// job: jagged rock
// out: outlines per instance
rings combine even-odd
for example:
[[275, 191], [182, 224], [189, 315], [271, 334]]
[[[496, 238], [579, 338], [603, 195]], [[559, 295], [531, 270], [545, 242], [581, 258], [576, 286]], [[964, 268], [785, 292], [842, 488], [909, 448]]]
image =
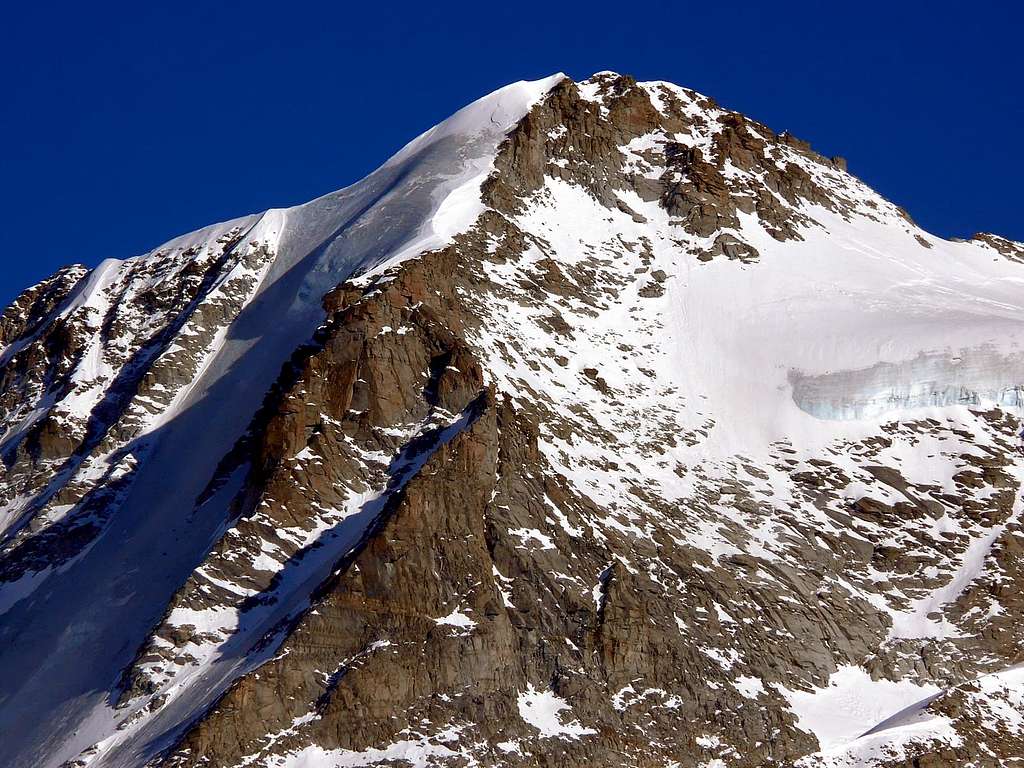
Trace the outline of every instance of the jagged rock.
[[697, 257], [700, 261], [709, 261], [718, 256], [723, 255], [730, 259], [738, 260], [744, 263], [750, 263], [756, 261], [759, 254], [756, 249], [728, 233], [723, 233], [716, 237], [710, 249], [699, 253]]

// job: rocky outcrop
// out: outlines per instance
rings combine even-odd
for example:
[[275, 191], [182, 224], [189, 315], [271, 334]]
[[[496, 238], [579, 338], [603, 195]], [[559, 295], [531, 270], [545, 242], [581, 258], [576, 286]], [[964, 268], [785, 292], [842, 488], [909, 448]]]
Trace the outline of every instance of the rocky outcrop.
[[244, 230], [237, 227], [204, 243], [153, 254], [152, 259], [133, 262], [115, 275], [110, 266], [98, 269], [86, 280], [84, 268], [70, 267], [20, 297], [5, 315], [4, 332], [10, 339], [0, 371], [0, 401], [6, 402], [1, 448], [6, 471], [0, 493], [5, 515], [0, 519], [4, 541], [0, 555], [0, 573], [7, 582], [59, 565], [82, 550], [102, 528], [106, 510], [129, 479], [142, 446], [138, 437], [173, 405], [176, 395], [200, 372], [209, 349], [255, 289], [271, 255], [265, 243], [243, 242]]
[[1007, 238], [990, 233], [976, 233], [971, 240], [995, 251], [1006, 258], [1012, 261], [1020, 262], [1024, 261], [1024, 246]]
[[23, 291], [0, 315], [0, 344], [8, 345], [20, 339], [24, 339], [34, 333], [47, 318], [69, 297], [88, 269], [81, 265], [73, 265], [62, 268], [50, 277], [36, 285]]

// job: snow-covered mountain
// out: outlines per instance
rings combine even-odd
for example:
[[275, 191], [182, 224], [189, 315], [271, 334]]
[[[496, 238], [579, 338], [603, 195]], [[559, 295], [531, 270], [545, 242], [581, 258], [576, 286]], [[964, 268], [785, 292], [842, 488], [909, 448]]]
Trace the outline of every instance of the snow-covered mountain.
[[22, 294], [0, 318], [0, 766], [257, 766], [283, 768], [386, 765], [519, 766], [999, 766], [1024, 753], [1022, 506], [1023, 459], [1016, 452], [1024, 377], [1024, 246], [988, 233], [955, 243], [930, 235], [832, 159], [685, 88], [602, 72], [578, 84], [561, 75], [499, 89], [422, 135], [360, 183], [308, 203], [211, 226], [132, 259], [65, 269]]

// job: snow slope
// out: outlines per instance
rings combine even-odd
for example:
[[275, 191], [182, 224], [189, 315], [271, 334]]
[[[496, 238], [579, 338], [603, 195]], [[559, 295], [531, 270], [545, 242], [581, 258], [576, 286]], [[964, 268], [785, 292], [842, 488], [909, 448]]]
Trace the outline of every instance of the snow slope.
[[800, 761], [800, 765], [809, 768], [853, 768], [882, 760], [889, 761], [912, 758], [922, 747], [942, 749], [944, 745], [963, 746], [970, 739], [974, 739], [978, 759], [996, 759], [996, 754], [986, 745], [985, 740], [996, 740], [1007, 734], [1019, 738], [1024, 732], [1024, 719], [1021, 709], [1024, 704], [1024, 670], [1018, 666], [981, 677], [965, 686], [966, 692], [960, 707], [975, 719], [979, 731], [967, 735], [958, 733], [950, 717], [935, 709], [935, 704], [956, 691], [936, 693], [906, 706], [857, 737], [839, 745], [829, 747]]

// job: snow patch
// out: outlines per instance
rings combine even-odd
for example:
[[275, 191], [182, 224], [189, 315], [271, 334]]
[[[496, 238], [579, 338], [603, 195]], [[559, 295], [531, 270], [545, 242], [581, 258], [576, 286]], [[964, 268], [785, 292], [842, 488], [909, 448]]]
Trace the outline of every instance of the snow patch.
[[541, 738], [557, 737], [571, 739], [577, 739], [582, 736], [595, 734], [596, 730], [582, 726], [578, 720], [563, 722], [565, 716], [561, 713], [571, 713], [570, 705], [550, 690], [536, 691], [531, 683], [526, 691], [518, 696], [518, 708], [520, 716], [524, 721], [539, 731]]
[[873, 680], [862, 667], [847, 665], [841, 667], [830, 676], [828, 686], [810, 691], [791, 691], [780, 686], [775, 687], [788, 701], [790, 710], [796, 715], [798, 728], [814, 735], [824, 750], [851, 741], [898, 712], [939, 692], [939, 687], [928, 684], [920, 685], [910, 681]]

